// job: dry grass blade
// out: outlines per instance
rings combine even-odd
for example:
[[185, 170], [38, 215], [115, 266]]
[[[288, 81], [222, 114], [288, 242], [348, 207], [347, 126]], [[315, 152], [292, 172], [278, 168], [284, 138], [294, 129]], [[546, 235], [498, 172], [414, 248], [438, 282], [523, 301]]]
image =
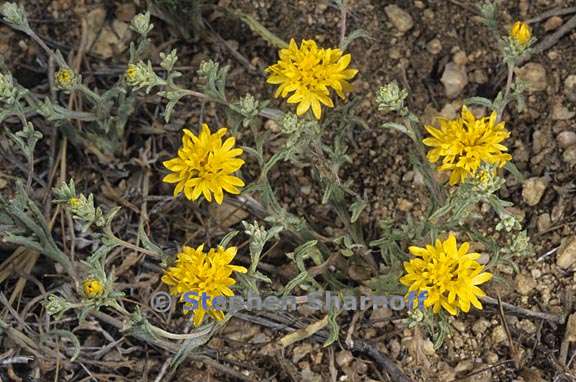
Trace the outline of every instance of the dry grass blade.
[[299, 341], [301, 341], [312, 336], [327, 326], [329, 319], [328, 315], [321, 320], [313, 323], [309, 325], [304, 328], [298, 330], [285, 336], [280, 339], [280, 343], [282, 347], [286, 347]]
[[518, 369], [521, 367], [522, 361], [521, 357], [517, 349], [512, 337], [504, 311], [502, 304], [500, 296], [498, 295], [498, 310], [501, 322], [504, 328], [507, 338], [510, 351], [515, 367]]

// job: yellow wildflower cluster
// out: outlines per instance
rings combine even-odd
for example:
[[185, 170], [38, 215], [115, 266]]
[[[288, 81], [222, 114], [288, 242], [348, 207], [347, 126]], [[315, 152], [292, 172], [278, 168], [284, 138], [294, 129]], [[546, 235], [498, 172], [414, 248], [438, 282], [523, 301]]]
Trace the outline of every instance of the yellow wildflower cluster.
[[451, 120], [439, 119], [440, 127], [424, 126], [432, 137], [424, 138], [423, 143], [428, 146], [432, 147], [427, 156], [430, 162], [434, 163], [442, 159], [442, 163], [438, 169], [442, 171], [450, 171], [450, 184], [454, 185], [462, 182], [469, 177], [474, 176], [482, 163], [502, 167], [511, 159], [511, 155], [504, 153], [508, 148], [500, 143], [508, 138], [510, 134], [505, 128], [505, 122], [496, 122], [497, 115], [494, 111], [490, 116], [476, 119], [466, 106], [462, 106], [461, 117]]
[[532, 38], [532, 32], [530, 27], [525, 22], [517, 21], [513, 25], [510, 31], [510, 36], [513, 41], [520, 47], [526, 47], [530, 42]]
[[289, 97], [287, 103], [298, 104], [296, 111], [297, 115], [301, 116], [311, 108], [314, 115], [317, 119], [321, 119], [322, 109], [321, 104], [330, 107], [334, 106], [331, 96], [330, 88], [334, 90], [343, 100], [352, 87], [348, 81], [358, 73], [357, 69], [348, 69], [351, 59], [351, 54], [345, 54], [339, 49], [327, 49], [319, 48], [314, 40], [302, 40], [300, 48], [292, 38], [288, 48], [279, 50], [279, 61], [275, 64], [270, 66], [265, 70], [270, 74], [267, 80], [269, 84], [279, 85], [275, 93], [275, 97]]
[[442, 308], [452, 315], [456, 315], [459, 311], [468, 312], [471, 305], [482, 310], [482, 305], [478, 298], [486, 295], [478, 286], [492, 279], [492, 273], [484, 272], [484, 267], [476, 261], [481, 256], [477, 253], [468, 253], [470, 245], [466, 241], [458, 248], [454, 234], [450, 234], [446, 241], [436, 240], [435, 245], [428, 245], [424, 248], [412, 246], [408, 249], [415, 258], [403, 263], [406, 273], [399, 281], [408, 288], [409, 292], [415, 291], [419, 293], [426, 292], [428, 296], [424, 302], [424, 307], [433, 307], [433, 313], [439, 313]]
[[207, 295], [206, 306], [211, 308], [214, 297], [223, 296], [229, 297], [234, 296], [234, 292], [229, 288], [237, 282], [231, 276], [233, 272], [246, 273], [247, 269], [243, 267], [230, 264], [237, 252], [237, 247], [226, 248], [219, 246], [206, 252], [204, 250], [204, 245], [195, 248], [185, 246], [177, 256], [177, 260], [174, 266], [169, 268], [162, 277], [162, 281], [170, 287], [170, 294], [183, 297], [184, 293], [195, 292], [197, 297], [188, 296], [187, 299], [191, 298], [197, 301], [196, 307], [193, 311], [193, 321], [195, 326], [199, 326], [207, 313], [215, 319], [221, 321], [224, 317], [223, 311], [216, 309], [205, 309], [200, 299], [203, 294]]
[[197, 136], [185, 128], [181, 146], [176, 157], [164, 162], [164, 166], [172, 172], [164, 177], [163, 181], [169, 183], [175, 183], [174, 197], [183, 192], [188, 200], [196, 200], [202, 195], [210, 203], [213, 193], [215, 202], [221, 205], [225, 191], [232, 194], [240, 194], [238, 187], [245, 186], [241, 178], [231, 175], [242, 167], [244, 160], [237, 158], [244, 152], [239, 148], [235, 148], [235, 138], [231, 137], [222, 142], [222, 138], [227, 132], [226, 128], [220, 129], [213, 135], [207, 125], [203, 123], [201, 133]]

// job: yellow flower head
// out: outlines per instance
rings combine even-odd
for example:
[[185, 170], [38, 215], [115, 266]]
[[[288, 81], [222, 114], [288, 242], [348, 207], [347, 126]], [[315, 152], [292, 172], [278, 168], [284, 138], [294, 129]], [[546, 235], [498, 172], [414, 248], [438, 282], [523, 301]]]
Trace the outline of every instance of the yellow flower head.
[[126, 82], [131, 85], [134, 84], [137, 80], [139, 72], [139, 69], [137, 65], [133, 64], [129, 64], [126, 70], [125, 75]]
[[55, 77], [55, 81], [57, 86], [63, 89], [69, 89], [73, 86], [76, 79], [74, 72], [71, 69], [67, 68], [62, 68], [56, 73]]
[[494, 112], [488, 117], [476, 119], [466, 106], [462, 106], [462, 116], [453, 120], [439, 119], [440, 128], [435, 128], [431, 126], [424, 126], [432, 137], [425, 138], [422, 143], [433, 148], [427, 154], [428, 160], [433, 164], [442, 158], [442, 163], [438, 169], [442, 171], [450, 171], [450, 185], [461, 183], [467, 178], [474, 175], [482, 163], [503, 167], [507, 161], [511, 160], [511, 155], [504, 153], [508, 148], [500, 143], [511, 135], [505, 128], [505, 122], [496, 123], [497, 114]]
[[532, 35], [531, 28], [524, 22], [518, 21], [515, 22], [510, 31], [510, 37], [521, 47], [525, 47], [531, 41]]
[[94, 278], [90, 278], [83, 281], [82, 285], [83, 289], [83, 291], [86, 297], [91, 298], [97, 297], [103, 294], [104, 290], [104, 286], [102, 282], [99, 280]]
[[188, 200], [197, 200], [202, 194], [210, 203], [213, 193], [215, 201], [221, 205], [225, 191], [232, 194], [240, 194], [238, 187], [244, 186], [244, 181], [232, 174], [241, 168], [244, 163], [243, 159], [235, 158], [242, 154], [243, 150], [235, 147], [235, 138], [231, 137], [222, 142], [222, 138], [227, 132], [226, 128], [220, 129], [213, 135], [207, 125], [203, 123], [200, 135], [196, 136], [190, 130], [184, 129], [184, 134], [182, 140], [182, 146], [179, 150], [177, 157], [164, 162], [164, 166], [172, 172], [164, 177], [163, 181], [167, 183], [176, 183], [174, 197], [183, 192]]
[[322, 112], [321, 104], [330, 107], [334, 106], [331, 97], [330, 87], [343, 99], [352, 88], [348, 80], [352, 79], [357, 73], [357, 69], [347, 69], [351, 59], [351, 54], [345, 54], [339, 49], [327, 49], [319, 48], [314, 40], [302, 40], [300, 48], [292, 38], [288, 47], [279, 51], [279, 60], [276, 64], [269, 66], [266, 70], [269, 75], [267, 82], [279, 86], [275, 93], [275, 97], [289, 97], [287, 103], [298, 103], [296, 112], [299, 116], [305, 114], [311, 107], [315, 117], [320, 120]]
[[[230, 264], [237, 252], [237, 247], [224, 248], [220, 246], [205, 253], [203, 244], [195, 249], [185, 246], [177, 256], [175, 265], [167, 269], [161, 280], [170, 287], [170, 293], [183, 299], [185, 294], [189, 292], [195, 292], [197, 297], [188, 296], [187, 300], [191, 298], [197, 302], [196, 307], [192, 312], [194, 325], [199, 326], [207, 313], [215, 319], [221, 321], [224, 317], [223, 311], [216, 309], [210, 309], [214, 297], [221, 296], [234, 296], [234, 292], [229, 288], [237, 282], [231, 276], [233, 272], [247, 273], [247, 268]], [[209, 308], [205, 310], [200, 300], [204, 292], [208, 296], [205, 305]]]
[[433, 307], [433, 313], [439, 313], [442, 307], [452, 315], [456, 315], [459, 311], [468, 312], [471, 305], [482, 310], [482, 305], [478, 298], [486, 295], [478, 286], [492, 279], [492, 274], [484, 271], [484, 267], [476, 261], [481, 256], [477, 253], [468, 253], [469, 243], [465, 242], [458, 248], [454, 234], [450, 234], [446, 241], [436, 240], [434, 245], [428, 245], [424, 248], [412, 246], [408, 249], [415, 258], [403, 263], [406, 273], [399, 281], [409, 288], [409, 292], [416, 291], [418, 293], [427, 292], [427, 297], [424, 303], [424, 307]]
[[81, 206], [82, 204], [81, 198], [73, 197], [68, 200], [68, 203], [71, 208], [77, 208]]

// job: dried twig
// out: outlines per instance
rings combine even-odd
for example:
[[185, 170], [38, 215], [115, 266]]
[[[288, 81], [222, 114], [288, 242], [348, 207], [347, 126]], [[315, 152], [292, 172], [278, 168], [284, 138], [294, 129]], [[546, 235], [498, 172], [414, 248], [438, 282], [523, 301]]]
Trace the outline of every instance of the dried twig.
[[545, 12], [538, 16], [533, 18], [526, 21], [529, 24], [537, 23], [541, 21], [543, 21], [551, 17], [556, 16], [560, 16], [569, 14], [576, 13], [576, 7], [570, 7], [568, 8], [555, 8], [546, 12]]
[[368, 356], [374, 360], [378, 365], [382, 369], [387, 372], [393, 382], [412, 382], [412, 380], [403, 373], [395, 364], [391, 359], [380, 352], [373, 346], [366, 342], [362, 341], [355, 341], [353, 348], [351, 350]]
[[506, 334], [508, 340], [508, 344], [511, 356], [512, 359], [516, 368], [520, 368], [521, 364], [521, 359], [514, 342], [507, 322], [502, 303], [500, 295], [498, 295], [498, 310], [501, 322]]
[[[395, 382], [412, 382], [412, 380], [408, 377], [397, 367], [392, 359], [379, 351], [372, 345], [367, 342], [353, 338], [351, 346], [347, 344], [350, 351], [362, 354], [367, 356], [374, 360], [379, 367], [390, 376], [391, 380]], [[234, 317], [247, 321], [278, 330], [278, 329], [292, 332], [296, 330], [286, 319], [276, 315], [276, 319], [283, 323], [276, 322], [270, 319], [258, 316], [253, 316], [248, 314], [236, 313]], [[322, 344], [328, 337], [328, 333], [320, 331], [309, 337]]]
[[[229, 367], [224, 365], [205, 354], [199, 353], [189, 353], [187, 356], [188, 359], [203, 362], [207, 365], [223, 373], [242, 381], [253, 382], [253, 378], [248, 377], [241, 373]], [[166, 341], [161, 339], [152, 339], [136, 333], [135, 332], [132, 336], [150, 344], [157, 346], [172, 353], [177, 353], [179, 349], [179, 345], [175, 343]], [[101, 312], [93, 311], [90, 315], [113, 326], [122, 331], [126, 329], [125, 325], [119, 320], [105, 313]]]
[[[547, 321], [562, 325], [565, 321], [565, 317], [561, 315], [557, 315], [548, 313], [534, 311], [522, 308], [508, 303], [502, 302], [501, 304], [502, 308], [506, 310], [510, 314], [516, 316], [520, 316], [529, 318], [533, 318]], [[498, 300], [487, 296], [480, 298], [485, 303], [494, 306], [498, 306], [499, 304]]]
[[347, 16], [348, 8], [346, 0], [342, 0], [342, 3], [340, 9], [341, 13], [340, 28], [340, 42], [339, 46], [342, 48], [343, 47], [346, 35], [347, 23]]

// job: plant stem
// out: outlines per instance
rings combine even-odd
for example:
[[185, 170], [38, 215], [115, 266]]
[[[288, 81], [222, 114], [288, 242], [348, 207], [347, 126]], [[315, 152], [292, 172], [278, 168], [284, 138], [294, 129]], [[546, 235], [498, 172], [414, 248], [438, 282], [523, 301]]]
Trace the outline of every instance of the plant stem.
[[[206, 101], [213, 102], [220, 104], [225, 105], [229, 108], [229, 102], [222, 100], [213, 98], [203, 93], [196, 91], [184, 89], [186, 95], [192, 96]], [[259, 113], [260, 116], [266, 118], [274, 120], [278, 120], [283, 116], [283, 112], [277, 109], [269, 108], [263, 108]]]
[[95, 105], [98, 105], [102, 103], [102, 97], [93, 91], [89, 89], [86, 85], [82, 84], [80, 84], [75, 88], [80, 91], [89, 97], [92, 98]]
[[503, 114], [505, 108], [508, 102], [509, 93], [510, 93], [513, 81], [513, 79], [515, 64], [513, 63], [508, 63], [508, 72], [506, 85], [503, 97], [500, 105], [499, 106], [497, 114], [497, 123], [501, 121]]
[[[427, 159], [425, 147], [422, 142], [422, 135], [417, 127], [412, 122], [411, 114], [406, 117], [406, 122], [409, 128], [414, 134], [413, 138], [420, 161], [421, 167], [423, 171], [423, 175], [427, 180], [427, 185], [431, 192], [433, 202], [437, 205], [442, 205], [445, 203], [447, 196], [445, 190], [439, 183], [434, 176], [434, 171]], [[413, 118], [417, 118], [414, 115]]]

